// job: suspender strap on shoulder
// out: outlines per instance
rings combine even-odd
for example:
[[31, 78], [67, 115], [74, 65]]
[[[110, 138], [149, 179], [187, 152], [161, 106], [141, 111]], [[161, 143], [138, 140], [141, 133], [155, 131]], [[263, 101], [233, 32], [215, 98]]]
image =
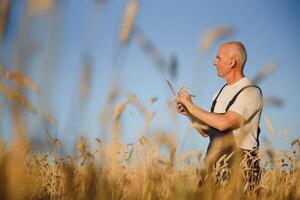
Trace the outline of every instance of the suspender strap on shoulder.
[[221, 89], [215, 98], [212, 103], [211, 107], [210, 111], [211, 109], [211, 112], [214, 112], [214, 109], [218, 98], [222, 91], [225, 87], [227, 84], [225, 84]]
[[240, 93], [245, 89], [249, 87], [254, 87], [258, 88], [262, 96], [262, 92], [261, 90], [258, 86], [254, 85], [249, 85], [247, 86], [246, 86], [240, 89], [230, 101], [227, 106], [225, 110], [227, 112], [229, 109], [233, 104], [236, 100]]

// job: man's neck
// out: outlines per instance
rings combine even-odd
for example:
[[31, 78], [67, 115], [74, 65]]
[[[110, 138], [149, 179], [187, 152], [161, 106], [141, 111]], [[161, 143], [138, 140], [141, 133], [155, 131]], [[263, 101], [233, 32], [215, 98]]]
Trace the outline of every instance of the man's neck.
[[243, 78], [244, 78], [244, 74], [242, 73], [233, 73], [231, 74], [227, 74], [229, 75], [223, 78], [226, 80], [226, 81], [228, 85], [231, 85], [237, 82]]

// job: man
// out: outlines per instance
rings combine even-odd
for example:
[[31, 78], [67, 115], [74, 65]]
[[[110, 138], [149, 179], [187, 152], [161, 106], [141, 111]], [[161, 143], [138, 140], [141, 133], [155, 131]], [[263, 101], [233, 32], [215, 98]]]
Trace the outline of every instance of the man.
[[[227, 83], [223, 87], [214, 97], [210, 112], [194, 104], [189, 93], [185, 91], [180, 91], [177, 106], [178, 112], [189, 117], [191, 121], [206, 125], [210, 128], [207, 131], [199, 128], [197, 130], [204, 137], [210, 136], [210, 141], [205, 159], [205, 165], [210, 170], [224, 154], [229, 155], [234, 151], [235, 147], [246, 155], [254, 155], [259, 145], [259, 124], [262, 107], [262, 94], [260, 89], [256, 86], [252, 85], [251, 81], [246, 77], [243, 72], [245, 64], [247, 60], [247, 53], [245, 47], [241, 42], [234, 41], [232, 42], [226, 42], [221, 45], [217, 53], [214, 63], [219, 77], [223, 78]], [[255, 165], [251, 164], [252, 173], [259, 173], [259, 163], [256, 161]], [[248, 162], [251, 162], [252, 157], [248, 157]]]

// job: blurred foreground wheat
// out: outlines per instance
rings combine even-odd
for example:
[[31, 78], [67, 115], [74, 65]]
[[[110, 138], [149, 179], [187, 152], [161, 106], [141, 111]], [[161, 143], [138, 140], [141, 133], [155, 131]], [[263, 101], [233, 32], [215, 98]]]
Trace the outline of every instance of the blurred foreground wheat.
[[[76, 148], [78, 152], [73, 156], [59, 157], [51, 152], [47, 153], [40, 153], [33, 150], [27, 140], [17, 140], [8, 146], [2, 141], [0, 148], [0, 199], [197, 199], [201, 198], [206, 199], [300, 199], [300, 193], [296, 186], [300, 184], [299, 139], [292, 142], [290, 152], [277, 152], [269, 149], [264, 152], [260, 152], [260, 157], [266, 157], [261, 164], [262, 170], [261, 181], [251, 189], [244, 180], [245, 171], [249, 170], [243, 161], [238, 169], [230, 170], [218, 162], [212, 174], [208, 177], [201, 177], [202, 167], [200, 160], [202, 154], [198, 152], [187, 152], [182, 155], [176, 155], [177, 150], [176, 139], [169, 134], [161, 133], [152, 133], [156, 136], [150, 139], [142, 134], [137, 142], [132, 144], [123, 144], [120, 139], [121, 130], [120, 117], [129, 104], [140, 106], [135, 96], [129, 96], [127, 100], [120, 104], [115, 110], [112, 121], [112, 140], [110, 144], [105, 144], [98, 138], [94, 139], [98, 148], [92, 148], [82, 136]], [[47, 133], [47, 138], [54, 148], [60, 148], [59, 141]], [[159, 148], [165, 145], [167, 149], [167, 154], [161, 154]], [[221, 160], [226, 163], [228, 159], [225, 155]], [[197, 185], [201, 179], [205, 182], [201, 186]], [[220, 180], [220, 176], [229, 178]], [[148, 112], [142, 109], [144, 113]]]

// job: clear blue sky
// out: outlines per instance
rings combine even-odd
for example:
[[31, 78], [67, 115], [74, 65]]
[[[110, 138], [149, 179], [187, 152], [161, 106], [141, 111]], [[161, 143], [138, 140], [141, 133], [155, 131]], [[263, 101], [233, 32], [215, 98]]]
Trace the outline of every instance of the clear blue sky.
[[[291, 141], [299, 136], [299, 127], [289, 132], [289, 143], [285, 142], [282, 133], [284, 129], [300, 125], [300, 111], [298, 105], [300, 101], [299, 88], [299, 79], [300, 71], [298, 59], [300, 50], [299, 41], [300, 30], [299, 25], [299, 1], [273, 1], [269, 0], [241, 1], [237, 0], [221, 1], [177, 1], [167, 0], [163, 1], [153, 0], [149, 1], [141, 0], [136, 23], [167, 60], [173, 52], [177, 54], [179, 62], [178, 78], [172, 82], [177, 89], [183, 85], [191, 87], [191, 92], [198, 96], [193, 101], [205, 108], [209, 108], [212, 96], [225, 82], [216, 75], [213, 61], [219, 44], [227, 40], [241, 40], [248, 50], [248, 60], [245, 71], [247, 77], [252, 78], [265, 66], [276, 60], [279, 66], [272, 74], [259, 84], [265, 96], [277, 96], [283, 99], [284, 104], [281, 108], [265, 107], [262, 116], [261, 125], [262, 129], [261, 140], [268, 138], [273, 141], [274, 149], [289, 149]], [[28, 93], [32, 102], [38, 109], [38, 115], [27, 114], [30, 136], [41, 135], [41, 112], [50, 111], [56, 119], [58, 124], [57, 137], [66, 143], [71, 143], [78, 139], [80, 134], [86, 135], [92, 142], [94, 137], [105, 138], [99, 123], [99, 117], [105, 103], [111, 85], [112, 63], [117, 51], [120, 24], [127, 1], [107, 1], [102, 7], [95, 0], [79, 1], [62, 0], [54, 11], [24, 20], [24, 3], [20, 0], [14, 0], [8, 33], [2, 42], [0, 52], [1, 62], [13, 69], [17, 66], [13, 57], [17, 44], [23, 46], [37, 42], [37, 51], [25, 55], [22, 61], [25, 72], [43, 88], [42, 94]], [[183, 151], [190, 150], [205, 151], [209, 139], [200, 137], [195, 131], [188, 129], [189, 121], [178, 114], [176, 121], [172, 120], [165, 101], [172, 96], [156, 65], [152, 61], [137, 45], [135, 40], [131, 40], [124, 55], [121, 77], [122, 93], [117, 102], [125, 101], [127, 93], [134, 93], [141, 102], [151, 111], [155, 111], [156, 115], [149, 130], [163, 130], [168, 133], [172, 132], [177, 138], [178, 146], [182, 146], [185, 137], [186, 139]], [[209, 54], [200, 54], [197, 48], [199, 40], [209, 28], [224, 25], [234, 26], [235, 32], [233, 36], [218, 41]], [[144, 125], [144, 118], [130, 105], [122, 118], [123, 129], [122, 134], [122, 142], [135, 142]], [[79, 108], [78, 90], [84, 57], [91, 58], [93, 65], [92, 81], [88, 101]], [[273, 139], [263, 120], [264, 116], [268, 116], [277, 132], [277, 137]], [[9, 137], [7, 122], [9, 117], [7, 108], [5, 118], [1, 120], [4, 137]], [[28, 34], [18, 43], [20, 37], [22, 17], [26, 24], [22, 31]], [[150, 97], [160, 98], [153, 106], [149, 104]]]

